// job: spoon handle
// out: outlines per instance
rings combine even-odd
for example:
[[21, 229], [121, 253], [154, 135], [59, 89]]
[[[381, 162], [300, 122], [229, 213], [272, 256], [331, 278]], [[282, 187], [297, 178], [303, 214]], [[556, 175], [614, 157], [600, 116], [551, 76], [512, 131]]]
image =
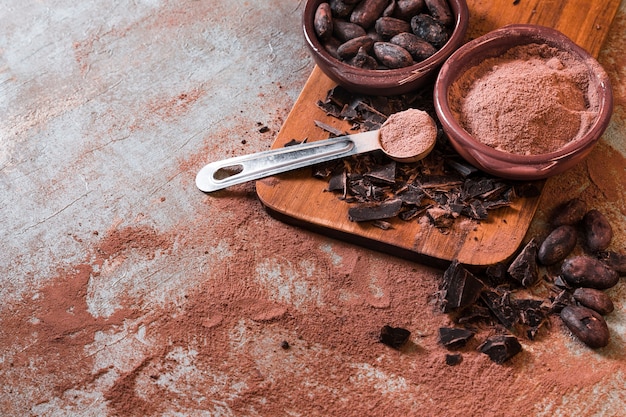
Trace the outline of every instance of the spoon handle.
[[300, 144], [217, 161], [204, 166], [198, 173], [196, 177], [196, 185], [202, 192], [213, 192], [234, 185], [263, 178], [284, 172], [336, 159], [380, 149], [378, 130]]

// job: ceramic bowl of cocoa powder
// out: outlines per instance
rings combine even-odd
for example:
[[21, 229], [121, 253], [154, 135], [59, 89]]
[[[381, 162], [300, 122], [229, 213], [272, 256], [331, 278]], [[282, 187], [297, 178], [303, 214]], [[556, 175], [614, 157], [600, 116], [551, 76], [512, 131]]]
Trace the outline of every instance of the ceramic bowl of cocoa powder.
[[613, 97], [608, 75], [596, 60], [562, 33], [550, 28], [534, 25], [508, 25], [468, 42], [451, 55], [442, 67], [435, 84], [434, 99], [437, 114], [445, 132], [456, 151], [470, 163], [484, 171], [500, 177], [517, 180], [538, 180], [562, 173], [580, 162], [588, 155], [607, 127], [613, 111]]
[[[328, 0], [307, 0], [302, 15], [303, 30], [306, 43], [317, 66], [333, 81], [353, 92], [371, 95], [392, 95], [403, 94], [416, 89], [428, 82], [432, 82], [442, 64], [464, 42], [469, 20], [469, 11], [465, 0], [408, 0], [390, 2], [386, 0], [356, 0], [332, 3]], [[346, 44], [355, 42], [355, 37], [364, 40], [364, 36], [372, 38], [351, 52], [338, 54], [339, 47], [346, 51]], [[325, 3], [327, 15], [332, 12], [332, 24], [319, 24], [319, 15], [323, 13], [317, 10]], [[337, 4], [347, 7], [347, 11], [336, 11]], [[392, 42], [406, 50], [399, 53], [394, 45], [389, 46]], [[355, 22], [361, 27], [356, 30], [350, 25]], [[381, 51], [382, 59], [378, 59], [375, 50]], [[398, 62], [409, 65], [396, 68]], [[397, 37], [399, 31], [408, 31]]]

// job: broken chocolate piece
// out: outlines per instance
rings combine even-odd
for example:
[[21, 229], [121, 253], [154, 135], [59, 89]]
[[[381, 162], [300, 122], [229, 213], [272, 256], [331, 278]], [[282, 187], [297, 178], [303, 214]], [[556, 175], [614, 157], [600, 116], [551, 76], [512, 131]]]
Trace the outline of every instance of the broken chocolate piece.
[[507, 361], [523, 350], [522, 347], [517, 338], [511, 335], [496, 335], [488, 338], [479, 348], [480, 352], [487, 354], [494, 363], [501, 364]]
[[518, 321], [518, 313], [511, 302], [510, 296], [510, 292], [501, 290], [497, 291], [494, 288], [489, 290], [484, 290], [481, 295], [481, 299], [502, 325], [511, 330]]
[[348, 215], [350, 221], [359, 222], [375, 220], [388, 219], [397, 216], [401, 210], [402, 202], [399, 198], [378, 203], [366, 203], [355, 206], [349, 208]]
[[443, 327], [439, 329], [439, 340], [442, 345], [449, 349], [457, 349], [461, 347], [465, 346], [469, 339], [470, 339], [474, 336], [474, 332], [470, 330], [461, 328], [455, 328]]
[[529, 287], [533, 285], [538, 281], [539, 273], [537, 263], [537, 255], [538, 247], [534, 238], [532, 238], [512, 262], [507, 271], [509, 275], [525, 287]]
[[382, 343], [395, 349], [401, 348], [408, 340], [410, 336], [411, 332], [403, 328], [388, 326], [390, 325], [384, 325], [381, 330], [379, 339]]
[[443, 312], [447, 313], [455, 309], [471, 305], [477, 301], [481, 293], [485, 287], [483, 283], [460, 264], [458, 260], [454, 260], [444, 273], [441, 291], [441, 305]]

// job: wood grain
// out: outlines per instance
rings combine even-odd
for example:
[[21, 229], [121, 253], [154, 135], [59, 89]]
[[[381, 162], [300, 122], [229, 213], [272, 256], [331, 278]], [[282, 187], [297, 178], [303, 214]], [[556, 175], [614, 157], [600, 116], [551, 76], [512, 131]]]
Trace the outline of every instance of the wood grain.
[[[443, 265], [455, 258], [466, 265], [487, 265], [508, 260], [521, 245], [537, 207], [540, 197], [518, 199], [512, 206], [492, 212], [488, 221], [478, 223], [468, 220], [458, 221], [449, 233], [445, 234], [431, 226], [412, 221], [392, 220], [393, 229], [382, 230], [373, 226], [349, 221], [347, 215], [348, 205], [333, 194], [324, 191], [328, 183], [312, 177], [309, 168], [257, 181], [257, 194], [269, 213], [282, 221], [314, 230], [323, 234], [420, 262]], [[594, 56], [598, 55], [619, 6], [619, 0], [590, 1], [586, 0], [520, 0], [517, 5], [511, 0], [497, 0], [491, 1], [469, 0], [470, 20], [467, 36], [468, 40], [505, 25], [515, 23], [531, 23], [557, 28]], [[349, 124], [326, 115], [316, 104], [335, 84], [315, 67], [273, 144], [272, 148], [281, 147], [294, 138], [312, 141], [326, 139], [329, 135], [313, 123], [318, 120], [345, 131], [349, 130]]]

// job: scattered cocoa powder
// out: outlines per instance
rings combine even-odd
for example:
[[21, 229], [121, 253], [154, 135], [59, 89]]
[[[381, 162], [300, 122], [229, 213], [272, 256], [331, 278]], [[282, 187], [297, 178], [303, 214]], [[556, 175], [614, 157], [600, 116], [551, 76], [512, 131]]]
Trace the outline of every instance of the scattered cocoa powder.
[[588, 69], [585, 63], [578, 60], [570, 53], [544, 44], [529, 44], [513, 47], [501, 56], [485, 60], [462, 75], [450, 89], [450, 100], [453, 111], [463, 127], [479, 141], [492, 147], [509, 153], [531, 155], [553, 152], [584, 135], [597, 117], [599, 104], [597, 95], [590, 85]]

